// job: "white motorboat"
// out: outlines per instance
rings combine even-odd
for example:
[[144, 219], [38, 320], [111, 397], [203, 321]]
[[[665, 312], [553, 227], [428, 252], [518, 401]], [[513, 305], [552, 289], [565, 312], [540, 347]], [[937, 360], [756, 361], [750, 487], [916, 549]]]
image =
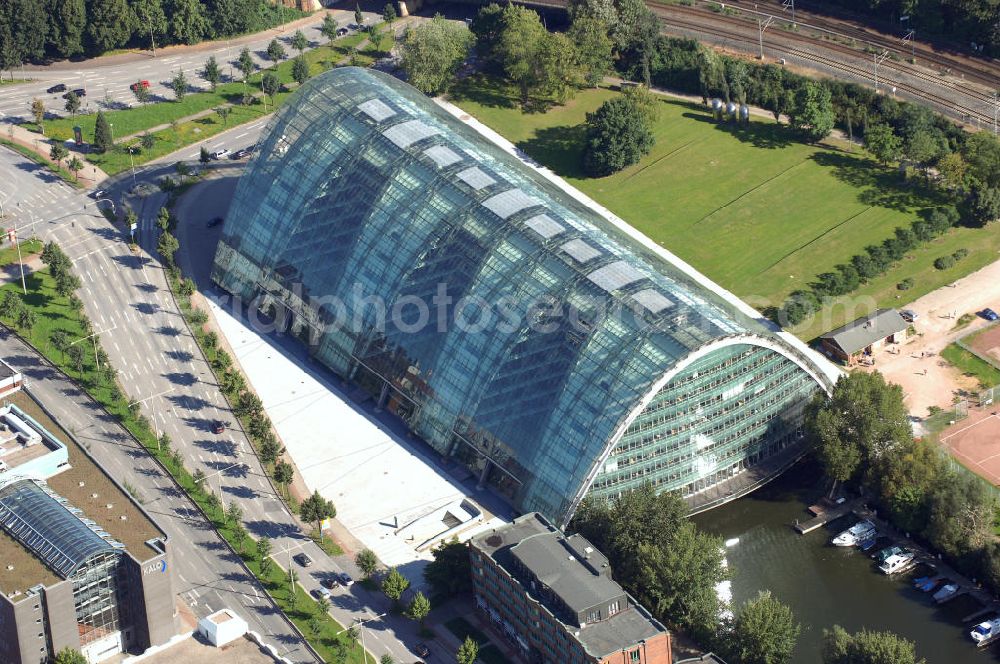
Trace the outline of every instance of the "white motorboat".
[[884, 574], [889, 575], [906, 570], [914, 564], [914, 554], [911, 552], [904, 552], [891, 555], [878, 567]]
[[866, 520], [858, 523], [847, 530], [842, 532], [832, 539], [833, 546], [854, 546], [861, 542], [874, 537], [877, 531], [874, 525], [870, 521]]
[[1000, 637], [1000, 618], [996, 618], [979, 623], [970, 632], [971, 639], [980, 647], [984, 647]]

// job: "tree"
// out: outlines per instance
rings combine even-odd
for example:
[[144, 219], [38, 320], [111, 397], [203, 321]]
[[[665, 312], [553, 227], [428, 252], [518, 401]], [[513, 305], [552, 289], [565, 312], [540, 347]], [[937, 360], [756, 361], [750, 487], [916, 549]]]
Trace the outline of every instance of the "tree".
[[303, 501], [300, 506], [300, 515], [303, 520], [315, 522], [317, 535], [321, 532], [321, 522], [326, 519], [336, 517], [336, 509], [333, 502], [323, 497], [317, 490], [310, 496]]
[[82, 106], [78, 96], [73, 91], [69, 91], [66, 96], [65, 110], [75, 116]]
[[300, 55], [293, 60], [292, 73], [293, 79], [300, 85], [304, 84], [309, 79], [309, 67], [307, 62], [303, 56]]
[[1000, 188], [989, 187], [985, 186], [977, 186], [973, 190], [969, 200], [969, 209], [973, 222], [980, 226], [984, 226], [1000, 218]]
[[162, 5], [161, 0], [132, 0], [132, 8], [136, 20], [135, 35], [150, 39], [150, 49], [155, 54], [155, 46], [157, 42], [162, 44], [167, 34], [169, 24]]
[[174, 93], [177, 101], [182, 101], [188, 90], [188, 82], [184, 73], [183, 70], [179, 70], [170, 81], [169, 86]]
[[301, 30], [297, 30], [294, 34], [291, 41], [292, 47], [298, 51], [300, 56], [301, 56], [305, 49], [308, 47], [309, 43], [303, 32]]
[[332, 41], [337, 35], [338, 25], [336, 19], [330, 14], [324, 14], [323, 22], [320, 28], [320, 33], [330, 41]]
[[38, 125], [41, 132], [44, 136], [44, 128], [43, 123], [45, 116], [45, 109], [44, 102], [38, 98], [34, 98], [31, 104], [31, 112], [36, 124]]
[[277, 39], [272, 39], [266, 50], [266, 54], [271, 61], [276, 63], [280, 60], [286, 57], [286, 53], [283, 47]]
[[966, 184], [966, 177], [968, 170], [968, 164], [965, 160], [960, 152], [948, 152], [939, 159], [937, 165], [937, 169], [940, 175], [942, 181], [946, 188], [954, 190], [964, 188]]
[[255, 71], [256, 66], [248, 48], [244, 47], [241, 52], [237, 61], [237, 67], [241, 72], [243, 74], [244, 80]]
[[274, 465], [273, 476], [274, 481], [284, 488], [291, 484], [294, 478], [294, 471], [291, 465], [284, 461], [280, 461]]
[[822, 659], [824, 664], [924, 664], [925, 660], [916, 656], [914, 643], [887, 631], [878, 632], [863, 630], [852, 635], [836, 624], [831, 630], [824, 630], [823, 636]]
[[251, 392], [243, 392], [239, 397], [233, 409], [234, 414], [238, 417], [253, 417], [263, 413], [263, 406], [262, 402], [258, 396]]
[[199, 156], [199, 160], [201, 164], [206, 164], [211, 161], [211, 157], [207, 147], [203, 145], [200, 147]]
[[[85, 352], [82, 346], [76, 345], [70, 345], [67, 350], [67, 354], [68, 358], [76, 368], [78, 374], [82, 373], [82, 368]], [[19, 323], [18, 327], [22, 327]]]
[[86, 34], [89, 50], [96, 54], [123, 47], [132, 35], [135, 17], [125, 0], [91, 0], [87, 3], [86, 24]]
[[83, 37], [86, 24], [86, 11], [85, 0], [52, 0], [50, 7], [49, 42], [57, 55], [62, 58], [68, 58], [83, 52]]
[[382, 655], [379, 661], [379, 664], [395, 664], [395, 660], [389, 653]]
[[404, 614], [406, 617], [419, 623], [423, 627], [423, 622], [431, 609], [431, 605], [429, 601], [422, 592], [418, 591], [410, 601]]
[[141, 80], [138, 80], [130, 86], [130, 88], [137, 101], [142, 104], [148, 103], [151, 97], [151, 94], [147, 86], [143, 84]]
[[397, 13], [395, 8], [391, 2], [385, 4], [383, 10], [382, 15], [384, 22], [390, 25], [397, 19]]
[[471, 567], [468, 548], [465, 544], [458, 541], [457, 537], [453, 537], [449, 542], [442, 542], [431, 550], [434, 560], [425, 566], [423, 572], [424, 578], [437, 594], [446, 595], [456, 595], [471, 592], [472, 587], [471, 576]]
[[[284, 453], [284, 449], [272, 435], [261, 442], [260, 453], [261, 460], [266, 464], [272, 464]], [[241, 375], [239, 380], [242, 380]]]
[[67, 297], [82, 285], [80, 279], [70, 271], [62, 271], [55, 275], [55, 287], [57, 294], [63, 297]]
[[157, 246], [159, 253], [168, 267], [172, 268], [175, 264], [174, 255], [179, 248], [179, 244], [176, 238], [170, 232], [163, 232], [160, 236]]
[[236, 524], [241, 522], [243, 517], [243, 511], [235, 501], [230, 503], [225, 512], [226, 522], [231, 525]]
[[50, 157], [58, 166], [61, 162], [61, 161], [69, 155], [68, 149], [60, 143], [53, 143], [50, 150]]
[[479, 645], [468, 635], [457, 652], [456, 657], [458, 664], [475, 664], [479, 653]]
[[583, 162], [584, 169], [590, 176], [599, 177], [609, 175], [636, 163], [651, 150], [654, 142], [653, 134], [642, 111], [634, 101], [624, 97], [616, 97], [601, 105], [595, 112], [587, 114], [587, 132]]
[[217, 86], [221, 79], [222, 74], [216, 59], [214, 55], [209, 57], [205, 64], [204, 68], [202, 72], [202, 77], [210, 84], [212, 91], [216, 90]]
[[790, 608], [776, 599], [767, 591], [761, 591], [756, 598], [745, 603], [737, 615], [729, 638], [733, 659], [744, 664], [784, 664], [792, 661], [792, 655], [800, 629]]
[[508, 79], [520, 89], [521, 104], [527, 104], [532, 95], [550, 95], [563, 100], [568, 85], [576, 76], [576, 58], [575, 47], [563, 33], [549, 33], [542, 24], [537, 13], [523, 7], [510, 4], [503, 9], [503, 27], [496, 53]]
[[222, 106], [214, 108], [214, 110], [219, 117], [224, 122], [224, 126], [228, 126], [228, 118], [231, 113], [232, 108], [227, 106]]
[[807, 410], [805, 427], [815, 439], [817, 455], [828, 476], [835, 481], [848, 481], [860, 473], [868, 483], [879, 459], [900, 445], [912, 440], [911, 430], [901, 388], [894, 384], [887, 384], [880, 373], [855, 372], [839, 378], [830, 399], [818, 395]]
[[936, 549], [954, 558], [959, 558], [980, 549], [992, 536], [992, 527], [998, 504], [981, 480], [962, 473], [950, 473], [940, 478], [929, 498], [928, 515], [924, 534]]
[[262, 86], [264, 93], [272, 97], [281, 89], [281, 82], [277, 75], [270, 71], [264, 73], [262, 80]]
[[504, 27], [504, 9], [498, 4], [494, 2], [481, 8], [470, 25], [470, 29], [475, 38], [476, 51], [483, 62], [487, 70], [494, 71], [503, 67], [499, 60], [499, 48], [500, 40]]
[[882, 123], [870, 124], [864, 136], [865, 147], [881, 164], [886, 165], [898, 159], [902, 141], [888, 124]]
[[359, 4], [356, 5], [354, 12], [355, 23], [360, 26], [364, 24], [364, 16], [360, 8]]
[[84, 165], [82, 161], [77, 157], [73, 156], [67, 164], [67, 168], [74, 174], [74, 180], [78, 180], [78, 172], [83, 169]]
[[574, 18], [568, 32], [568, 37], [575, 47], [583, 81], [588, 87], [596, 87], [604, 77], [611, 69], [613, 62], [613, 44], [607, 33], [607, 27], [601, 20], [589, 15], [579, 15]]
[[806, 81], [796, 92], [792, 109], [790, 109], [794, 127], [804, 132], [809, 139], [816, 142], [821, 140], [830, 134], [833, 129], [835, 120], [830, 91], [826, 85], [811, 81]]
[[88, 664], [87, 658], [77, 650], [67, 647], [66, 647], [58, 652], [54, 660], [55, 664]]
[[378, 560], [374, 552], [366, 548], [358, 552], [355, 558], [355, 563], [363, 575], [365, 579], [371, 578], [375, 573], [378, 567]]
[[149, 150], [153, 148], [156, 142], [156, 138], [151, 134], [147, 131], [140, 136], [140, 144], [142, 149]]
[[410, 582], [400, 573], [396, 567], [391, 567], [382, 582], [382, 590], [386, 597], [393, 601], [394, 606], [398, 605], [399, 601], [403, 594], [410, 587]]
[[94, 140], [94, 147], [102, 152], [107, 152], [113, 148], [112, 131], [109, 123], [102, 110], [99, 110], [95, 121]]
[[62, 353], [64, 353], [70, 342], [70, 336], [65, 330], [57, 329], [50, 334], [50, 342], [54, 348]]
[[204, 12], [204, 6], [200, 0], [169, 0], [170, 30], [170, 38], [174, 43], [193, 44], [199, 42], [209, 33], [209, 24]]
[[401, 45], [401, 64], [410, 83], [426, 94], [435, 95], [443, 93], [454, 80], [458, 68], [466, 58], [472, 43], [472, 35], [464, 26], [446, 20], [440, 15], [436, 15], [432, 20], [406, 30]]
[[272, 548], [270, 539], [266, 537], [261, 537], [256, 544], [256, 553], [259, 561], [262, 561], [270, 556]]

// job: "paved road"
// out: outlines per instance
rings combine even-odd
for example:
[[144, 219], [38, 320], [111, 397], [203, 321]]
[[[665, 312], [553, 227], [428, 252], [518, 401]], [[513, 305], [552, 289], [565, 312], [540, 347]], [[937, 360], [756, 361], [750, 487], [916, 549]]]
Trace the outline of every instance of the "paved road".
[[[276, 560], [286, 567], [292, 555], [304, 550], [316, 563], [307, 570], [299, 570], [301, 582], [309, 591], [318, 588], [322, 579], [346, 568], [356, 574], [348, 560], [332, 561], [302, 533], [297, 522], [276, 495], [242, 431], [230, 427], [220, 436], [210, 432], [214, 421], [234, 421], [208, 367], [175, 306], [166, 285], [164, 273], [155, 257], [155, 214], [166, 198], [159, 192], [145, 198], [129, 198], [125, 191], [132, 188], [131, 176], [118, 177], [118, 185], [109, 187], [107, 195], [118, 205], [124, 197], [140, 216], [140, 256], [130, 253], [122, 230], [95, 213], [93, 199], [73, 190], [12, 152], [0, 149], [0, 172], [13, 174], [2, 187], [13, 185], [11, 199], [19, 201], [6, 224], [34, 222], [33, 231], [44, 239], [55, 239], [71, 258], [83, 282], [79, 294], [130, 398], [142, 401], [143, 411], [158, 431], [165, 431], [187, 460], [188, 469], [205, 471], [208, 485], [228, 503], [238, 501], [243, 509], [245, 526], [255, 537], [266, 536], [273, 539]], [[403, 663], [414, 658], [408, 647], [418, 640], [414, 624], [395, 616], [373, 622], [366, 633], [367, 645], [377, 657], [387, 652]], [[333, 615], [343, 623], [386, 611], [385, 598], [355, 586], [337, 590], [333, 602]], [[137, 169], [136, 180], [151, 182], [172, 171], [176, 155]], [[255, 141], [264, 125], [253, 128], [237, 127], [213, 139], [225, 144]], [[189, 593], [183, 595], [201, 616], [208, 606]], [[214, 166], [237, 173], [243, 164], [226, 160]], [[258, 611], [249, 600], [234, 608], [243, 612]], [[280, 634], [277, 617], [262, 616], [276, 623], [267, 631]], [[437, 652], [429, 661], [442, 663], [450, 660]], [[145, 487], [144, 478], [136, 478], [135, 485]], [[291, 659], [308, 662], [304, 653]], [[206, 566], [215, 573], [219, 565]]]
[[[100, 108], [121, 108], [138, 103], [129, 86], [139, 80], [149, 80], [152, 101], [174, 100], [174, 94], [168, 87], [170, 79], [180, 70], [184, 71], [192, 87], [206, 91], [209, 86], [200, 73], [207, 59], [214, 54], [223, 74], [223, 81], [242, 80], [242, 75], [235, 65], [243, 45], [247, 46], [258, 66], [268, 66], [272, 63], [265, 58], [265, 50], [270, 41], [275, 38], [282, 42], [289, 57], [296, 53], [290, 43], [294, 30], [268, 30], [255, 36], [248, 43], [239, 45], [220, 42], [213, 48], [201, 49], [183, 54], [158, 55], [143, 61], [124, 64], [97, 64], [99, 60], [81, 62], [78, 69], [68, 70], [62, 67], [34, 68], [25, 71], [24, 76], [33, 80], [28, 83], [0, 87], [0, 122], [18, 117], [31, 119], [30, 105], [35, 97], [42, 99], [49, 114], [60, 116], [65, 115], [63, 93], [47, 94], [46, 89], [58, 83], [65, 83], [70, 89], [84, 88], [88, 94], [83, 100], [83, 110], [96, 112]], [[310, 44], [310, 48], [326, 43], [327, 39], [318, 32], [323, 18], [317, 14], [317, 20], [302, 29]], [[355, 21], [353, 11], [339, 10], [332, 12], [340, 25], [344, 26]], [[377, 16], [368, 12], [365, 23], [372, 23]], [[21, 77], [20, 70], [14, 74]]]

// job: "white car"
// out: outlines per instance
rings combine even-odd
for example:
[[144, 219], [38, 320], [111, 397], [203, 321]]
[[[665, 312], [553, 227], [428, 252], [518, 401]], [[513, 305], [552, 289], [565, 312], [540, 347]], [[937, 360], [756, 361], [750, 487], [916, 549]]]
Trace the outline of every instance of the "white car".
[[209, 155], [212, 160], [220, 160], [229, 154], [230, 150], [224, 148], [213, 152]]
[[314, 594], [317, 599], [325, 599], [329, 602], [333, 596], [330, 590], [322, 586], [314, 590]]

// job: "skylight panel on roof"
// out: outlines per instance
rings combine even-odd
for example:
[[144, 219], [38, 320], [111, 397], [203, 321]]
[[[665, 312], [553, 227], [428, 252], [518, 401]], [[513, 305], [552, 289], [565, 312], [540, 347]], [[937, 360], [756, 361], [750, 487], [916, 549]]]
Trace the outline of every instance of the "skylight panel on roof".
[[443, 168], [455, 163], [461, 161], [461, 157], [447, 147], [438, 145], [427, 149], [424, 154], [431, 158], [439, 168]]
[[396, 114], [393, 109], [378, 99], [372, 99], [358, 105], [357, 108], [369, 117], [376, 122], [380, 122]]
[[382, 133], [386, 137], [396, 145], [401, 148], [405, 148], [421, 140], [442, 133], [437, 128], [430, 126], [419, 120], [410, 120], [385, 129]]
[[644, 289], [632, 295], [632, 298], [651, 313], [655, 314], [674, 305], [672, 301], [659, 292], [653, 289]]
[[534, 206], [541, 205], [541, 203], [519, 189], [512, 189], [495, 195], [485, 200], [482, 204], [503, 219], [507, 219], [511, 216], [524, 209]]
[[599, 256], [602, 253], [581, 239], [575, 239], [562, 244], [560, 248], [578, 263], [585, 263]]
[[622, 259], [597, 269], [586, 277], [600, 288], [608, 292], [617, 290], [629, 284], [644, 278], [643, 274]]
[[476, 167], [471, 167], [458, 173], [457, 177], [464, 182], [477, 191], [493, 184], [497, 181]]
[[539, 214], [525, 221], [525, 226], [529, 228], [546, 240], [565, 231], [565, 227], [560, 224], [545, 214]]

